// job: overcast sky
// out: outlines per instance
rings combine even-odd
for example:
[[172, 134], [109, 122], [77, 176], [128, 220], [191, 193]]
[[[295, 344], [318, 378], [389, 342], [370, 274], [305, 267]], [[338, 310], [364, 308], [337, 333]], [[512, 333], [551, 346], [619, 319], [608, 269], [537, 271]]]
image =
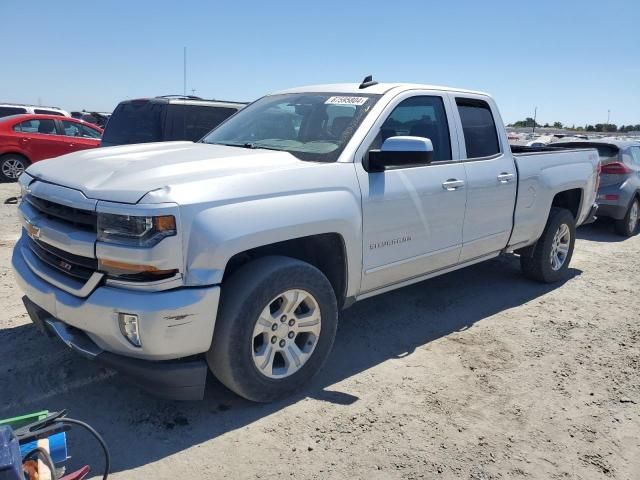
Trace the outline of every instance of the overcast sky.
[[81, 109], [111, 111], [121, 99], [183, 92], [183, 45], [188, 48], [188, 91], [203, 97], [233, 100], [252, 100], [271, 91], [308, 84], [360, 81], [369, 72], [379, 81], [422, 83], [453, 86], [486, 91], [496, 97], [506, 123], [532, 116], [537, 105], [539, 123], [560, 121], [566, 124], [605, 123], [610, 109], [612, 124], [640, 123], [640, 1], [456, 1], [297, 1], [237, 1], [230, 2], [137, 0], [82, 1], [0, 0], [3, 42], [0, 51], [0, 100], [59, 106], [68, 110]]

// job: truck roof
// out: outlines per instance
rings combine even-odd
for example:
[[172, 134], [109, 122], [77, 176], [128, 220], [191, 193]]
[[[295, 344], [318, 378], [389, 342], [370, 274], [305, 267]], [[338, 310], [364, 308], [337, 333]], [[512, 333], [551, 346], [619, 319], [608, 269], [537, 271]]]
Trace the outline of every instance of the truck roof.
[[483, 95], [489, 96], [484, 92], [463, 89], [452, 87], [438, 86], [422, 84], [402, 83], [380, 83], [363, 88], [360, 88], [360, 83], [341, 83], [339, 84], [327, 84], [306, 86], [283, 90], [273, 93], [276, 94], [295, 93], [316, 92], [346, 93], [351, 94], [367, 93], [376, 94], [384, 94], [393, 89], [406, 90], [419, 89], [449, 91]]

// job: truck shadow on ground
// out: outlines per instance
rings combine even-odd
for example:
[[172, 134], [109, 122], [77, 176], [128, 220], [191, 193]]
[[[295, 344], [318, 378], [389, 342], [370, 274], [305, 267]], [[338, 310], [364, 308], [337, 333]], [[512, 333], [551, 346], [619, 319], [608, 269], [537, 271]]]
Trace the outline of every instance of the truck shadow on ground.
[[616, 233], [613, 220], [609, 218], [600, 218], [594, 223], [578, 228], [576, 232], [576, 236], [578, 239], [585, 240], [592, 242], [605, 242], [609, 243], [622, 242], [628, 239], [628, 238]]
[[[149, 396], [116, 376], [100, 380], [100, 369], [43, 337], [30, 325], [0, 331], [0, 345], [27, 345], [43, 359], [21, 367], [19, 363], [7, 373], [3, 372], [0, 381], [4, 408], [0, 408], [0, 418], [45, 408], [50, 410], [67, 409], [71, 416], [88, 422], [101, 432], [110, 446], [113, 472], [124, 471], [151, 463], [250, 424], [309, 397], [341, 405], [352, 404], [360, 399], [346, 391], [337, 391], [333, 385], [388, 360], [408, 356], [418, 348], [453, 332], [464, 330], [490, 316], [532, 300], [559, 287], [563, 284], [545, 285], [527, 280], [521, 276], [517, 257], [503, 257], [426, 281], [360, 302], [343, 312], [334, 349], [324, 369], [303, 392], [292, 398], [272, 404], [254, 404], [235, 396], [212, 378], [203, 402], [171, 402]], [[98, 446], [84, 432], [73, 430], [70, 434], [70, 451], [74, 458], [93, 464], [95, 473], [100, 472], [102, 461]], [[67, 388], [81, 375], [97, 377], [96, 381]], [[581, 274], [580, 270], [570, 269], [568, 280]], [[50, 395], [41, 395], [44, 388], [52, 388]]]

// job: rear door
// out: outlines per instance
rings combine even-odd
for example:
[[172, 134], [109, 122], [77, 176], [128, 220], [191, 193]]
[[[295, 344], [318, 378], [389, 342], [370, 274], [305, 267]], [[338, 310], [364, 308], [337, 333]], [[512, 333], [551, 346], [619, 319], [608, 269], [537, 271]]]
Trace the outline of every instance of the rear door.
[[457, 118], [460, 134], [459, 139], [467, 181], [467, 207], [464, 221], [463, 244], [460, 263], [500, 251], [507, 245], [513, 223], [513, 215], [517, 189], [517, 172], [503, 129], [498, 129], [502, 124], [500, 117], [492, 102], [482, 95], [452, 94], [451, 99], [458, 113]]
[[55, 120], [51, 119], [32, 119], [20, 123], [14, 126], [14, 131], [20, 134], [19, 142], [21, 146], [27, 154], [31, 162], [56, 157], [67, 153], [67, 141], [57, 128]]
[[[462, 244], [462, 229], [466, 202], [465, 167], [457, 160], [459, 155], [453, 119], [454, 113], [442, 92], [414, 90], [402, 93], [387, 106], [356, 153], [356, 169], [362, 193], [363, 229], [363, 275], [360, 290], [366, 292], [412, 279], [457, 264]], [[361, 160], [371, 149], [378, 149], [385, 139], [394, 136], [416, 136], [430, 139], [435, 150], [432, 164], [389, 169], [383, 172], [369, 173], [363, 167]]]

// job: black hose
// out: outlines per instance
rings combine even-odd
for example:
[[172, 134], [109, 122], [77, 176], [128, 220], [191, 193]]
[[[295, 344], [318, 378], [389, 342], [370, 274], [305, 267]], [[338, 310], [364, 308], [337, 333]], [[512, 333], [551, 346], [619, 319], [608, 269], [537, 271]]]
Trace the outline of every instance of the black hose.
[[66, 423], [80, 426], [84, 428], [90, 432], [97, 440], [100, 444], [104, 452], [105, 460], [105, 466], [103, 476], [103, 480], [107, 480], [108, 476], [110, 472], [110, 456], [108, 448], [104, 440], [98, 432], [92, 427], [86, 423], [78, 420], [66, 417], [54, 419], [55, 423]]

